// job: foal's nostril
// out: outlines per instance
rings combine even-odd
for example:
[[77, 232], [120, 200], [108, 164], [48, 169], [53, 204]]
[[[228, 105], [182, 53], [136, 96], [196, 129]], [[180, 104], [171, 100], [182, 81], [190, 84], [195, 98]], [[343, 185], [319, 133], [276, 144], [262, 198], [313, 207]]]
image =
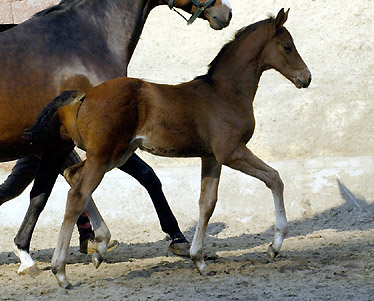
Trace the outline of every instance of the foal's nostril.
[[232, 18], [232, 10], [230, 10], [229, 13], [228, 18], [228, 22], [230, 22]]
[[304, 88], [306, 88], [310, 85], [312, 78], [312, 76], [310, 75], [307, 83], [305, 84]]

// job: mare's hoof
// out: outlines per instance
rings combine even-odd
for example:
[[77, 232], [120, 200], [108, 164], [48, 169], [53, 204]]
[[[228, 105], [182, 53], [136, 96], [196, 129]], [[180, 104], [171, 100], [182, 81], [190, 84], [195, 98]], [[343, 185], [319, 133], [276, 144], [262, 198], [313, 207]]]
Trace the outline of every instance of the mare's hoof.
[[22, 265], [17, 272], [18, 275], [28, 275], [34, 278], [35, 277], [41, 274], [42, 271], [38, 268], [36, 264], [35, 264], [31, 266], [26, 268], [22, 268]]
[[267, 259], [269, 263], [273, 262], [275, 258], [278, 254], [279, 253], [274, 247], [270, 245], [267, 250]]
[[190, 251], [190, 243], [183, 237], [184, 238], [179, 238], [173, 239], [169, 247], [169, 250], [174, 254], [178, 256], [187, 257], [191, 256], [190, 255], [189, 249]]

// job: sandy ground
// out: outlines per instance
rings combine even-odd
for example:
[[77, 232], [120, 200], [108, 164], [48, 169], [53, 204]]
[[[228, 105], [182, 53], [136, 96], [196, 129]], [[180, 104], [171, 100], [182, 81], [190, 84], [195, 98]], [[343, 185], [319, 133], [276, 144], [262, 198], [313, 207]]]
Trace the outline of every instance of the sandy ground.
[[[230, 28], [214, 33], [202, 20], [188, 27], [165, 7], [155, 9], [150, 16], [130, 66], [129, 75], [172, 84], [188, 80], [206, 71], [206, 67], [221, 47], [241, 27], [265, 18], [268, 13], [276, 13], [281, 7], [292, 8], [286, 26], [291, 31], [298, 49], [313, 73], [313, 83], [307, 91], [299, 91], [275, 72], [267, 72], [261, 80], [255, 103], [256, 130], [249, 146], [258, 156], [279, 170], [285, 183], [285, 201], [291, 231], [275, 263], [267, 264], [265, 253], [273, 234], [274, 210], [270, 192], [259, 182], [227, 170], [223, 171], [218, 204], [207, 231], [206, 250], [209, 276], [201, 277], [190, 260], [173, 256], [167, 249], [169, 243], [161, 231], [148, 196], [135, 181], [117, 172], [109, 172], [94, 196], [114, 238], [120, 241], [119, 248], [109, 254], [106, 262], [97, 270], [92, 266], [90, 256], [79, 254], [77, 231], [73, 235], [67, 268], [68, 277], [76, 287], [71, 292], [60, 289], [50, 270], [50, 264], [64, 208], [67, 186], [61, 178], [37, 225], [31, 245], [31, 254], [43, 271], [37, 278], [17, 275], [18, 261], [12, 251], [12, 241], [27, 208], [29, 189], [20, 197], [0, 207], [0, 300], [15, 300], [54, 299], [61, 300], [166, 300], [262, 300], [266, 299], [325, 300], [374, 300], [374, 188], [371, 182], [374, 176], [373, 129], [374, 99], [373, 70], [374, 66], [373, 33], [374, 1], [335, 1], [304, 0], [296, 1], [260, 0], [248, 1], [232, 0], [233, 18]], [[199, 169], [197, 160], [156, 159], [151, 156], [140, 154], [154, 167], [164, 186], [165, 193], [184, 233], [191, 241], [198, 215]], [[0, 182], [5, 178], [12, 164], [0, 167]]]
[[[223, 170], [217, 207], [208, 228], [205, 246], [209, 275], [205, 277], [200, 276], [190, 260], [173, 256], [167, 249], [169, 242], [161, 231], [149, 199], [129, 177], [118, 171], [113, 171], [108, 174], [94, 196], [114, 238], [120, 240], [120, 246], [108, 255], [106, 260], [97, 271], [90, 262], [90, 256], [78, 253], [78, 231], [74, 231], [68, 258], [67, 275], [75, 286], [71, 292], [59, 288], [50, 268], [50, 262], [56, 242], [67, 189], [63, 179], [59, 178], [54, 193], [39, 221], [32, 240], [31, 254], [43, 271], [37, 278], [16, 275], [18, 260], [12, 252], [12, 241], [18, 226], [6, 227], [3, 223], [0, 250], [0, 299], [11, 300], [56, 299], [61, 300], [96, 299], [123, 300], [249, 300], [280, 299], [311, 300], [374, 300], [374, 219], [374, 194], [370, 184], [374, 170], [362, 166], [369, 166], [374, 163], [374, 158], [326, 158], [316, 160], [275, 162], [271, 164], [280, 171], [286, 186], [286, 208], [289, 220], [290, 232], [276, 261], [270, 264], [266, 262], [266, 249], [273, 236], [274, 210], [269, 191], [259, 182], [237, 174], [227, 169]], [[164, 185], [167, 197], [184, 233], [191, 241], [198, 215], [197, 200], [199, 185], [198, 167], [162, 168], [155, 169]], [[4, 224], [14, 214], [13, 222], [20, 222], [27, 206], [27, 194], [2, 206], [1, 219]], [[14, 206], [24, 207], [19, 213]], [[1, 180], [7, 174], [3, 170]]]
[[[278, 260], [271, 264], [265, 263], [264, 254], [266, 243], [271, 237], [271, 231], [256, 233], [247, 232], [238, 237], [235, 227], [225, 233], [229, 236], [221, 239], [216, 236], [224, 224], [215, 223], [210, 225], [207, 244], [215, 246], [208, 261], [211, 272], [210, 276], [203, 277], [198, 274], [189, 260], [171, 256], [166, 251], [167, 242], [163, 240], [132, 244], [122, 242], [119, 248], [108, 256], [107, 262], [95, 271], [88, 257], [79, 255], [77, 248], [72, 248], [67, 267], [70, 278], [77, 287], [73, 290], [67, 292], [57, 287], [56, 281], [50, 270], [49, 263], [52, 253], [52, 249], [39, 250], [33, 253], [44, 271], [37, 279], [16, 276], [17, 261], [11, 252], [1, 252], [0, 288], [2, 300], [65, 299], [76, 300], [80, 299], [137, 300], [217, 300], [257, 300], [272, 299], [319, 300], [373, 300], [374, 252], [373, 227], [372, 214], [360, 214], [353, 212], [345, 214], [338, 210], [328, 212], [319, 217], [293, 223], [294, 228]], [[332, 216], [342, 222], [332, 224], [330, 220]], [[119, 238], [126, 239], [127, 235]]]
[[[226, 220], [209, 224], [206, 246], [210, 275], [205, 277], [200, 276], [189, 260], [172, 256], [167, 250], [168, 242], [164, 239], [153, 241], [153, 234], [159, 235], [159, 231], [143, 225], [129, 228], [124, 225], [119, 225], [119, 229], [111, 228], [121, 243], [117, 249], [109, 254], [105, 263], [96, 271], [90, 262], [90, 257], [79, 253], [76, 246], [71, 247], [67, 267], [68, 275], [76, 287], [71, 291], [66, 291], [58, 287], [55, 279], [50, 270], [50, 260], [54, 249], [34, 249], [32, 254], [43, 271], [41, 275], [34, 279], [28, 276], [19, 277], [16, 273], [18, 266], [16, 258], [9, 249], [0, 251], [0, 288], [2, 300], [29, 300], [38, 299], [79, 300], [83, 299], [92, 300], [102, 299], [115, 300], [240, 300], [288, 299], [301, 300], [374, 300], [374, 237], [373, 204], [369, 204], [363, 213], [349, 206], [334, 208], [312, 217], [291, 222], [290, 234], [278, 259], [273, 264], [266, 263], [264, 252], [272, 236], [272, 227], [264, 228], [260, 221], [254, 227], [240, 223], [233, 224]], [[48, 232], [46, 238], [45, 232], [35, 231], [33, 245], [42, 246], [43, 242], [52, 246], [55, 242], [54, 229], [43, 229]], [[12, 239], [8, 229], [3, 229], [2, 239]], [[190, 227], [186, 232], [191, 239], [193, 231]]]

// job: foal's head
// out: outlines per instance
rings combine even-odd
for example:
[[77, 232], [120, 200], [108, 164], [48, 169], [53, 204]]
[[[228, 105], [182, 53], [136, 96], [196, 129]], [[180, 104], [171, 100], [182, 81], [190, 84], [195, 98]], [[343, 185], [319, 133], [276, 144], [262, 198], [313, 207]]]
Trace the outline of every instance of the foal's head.
[[292, 37], [288, 31], [283, 25], [287, 19], [289, 10], [286, 12], [282, 9], [278, 14], [271, 24], [272, 28], [272, 37], [266, 44], [261, 54], [264, 70], [272, 68], [278, 71], [293, 83], [298, 88], [304, 88], [308, 87], [311, 81], [311, 74], [308, 68], [300, 56], [294, 44]]
[[216, 30], [222, 29], [228, 26], [230, 22], [232, 15], [232, 11], [231, 6], [228, 0], [165, 0], [169, 2], [169, 6], [173, 5], [176, 7], [181, 8], [187, 12], [193, 15], [200, 11], [199, 9], [203, 11], [198, 16], [209, 21], [210, 27]]

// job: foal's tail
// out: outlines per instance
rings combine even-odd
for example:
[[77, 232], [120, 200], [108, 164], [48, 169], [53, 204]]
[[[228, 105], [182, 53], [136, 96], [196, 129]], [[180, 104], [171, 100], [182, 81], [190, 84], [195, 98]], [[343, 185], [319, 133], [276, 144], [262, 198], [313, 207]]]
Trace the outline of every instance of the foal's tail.
[[85, 94], [80, 91], [64, 91], [58, 96], [49, 103], [40, 113], [36, 121], [32, 127], [24, 131], [24, 136], [26, 140], [31, 144], [35, 145], [42, 148], [50, 141], [60, 137], [60, 130], [61, 122], [59, 117], [57, 113], [63, 107], [75, 103], [80, 103], [84, 100]]

